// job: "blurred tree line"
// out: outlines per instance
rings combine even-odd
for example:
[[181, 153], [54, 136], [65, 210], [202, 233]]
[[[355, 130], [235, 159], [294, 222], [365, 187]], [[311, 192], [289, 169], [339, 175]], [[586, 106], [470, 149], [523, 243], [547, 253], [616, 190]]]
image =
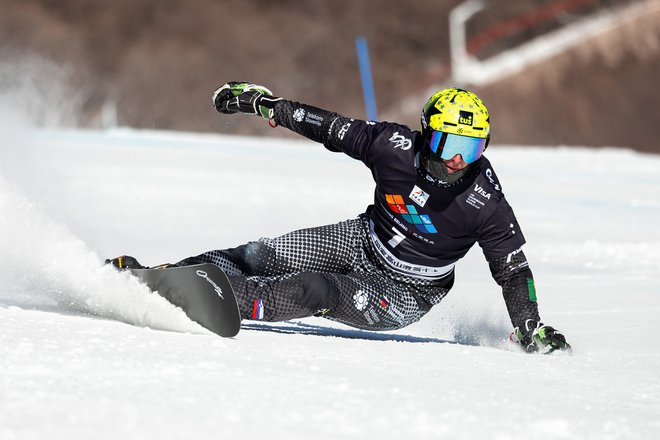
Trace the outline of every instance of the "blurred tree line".
[[[76, 102], [76, 126], [99, 127], [109, 123], [142, 128], [286, 136], [285, 130], [273, 130], [253, 119], [218, 116], [211, 108], [211, 94], [216, 87], [229, 80], [247, 80], [268, 86], [275, 94], [359, 118], [365, 114], [355, 49], [357, 35], [368, 39], [380, 117], [417, 126], [419, 111], [433, 89], [450, 85], [448, 12], [463, 1], [411, 0], [400, 1], [378, 0], [279, 0], [114, 0], [110, 3], [96, 0], [0, 0], [0, 76], [0, 88], [11, 84], [7, 66], [29, 66], [17, 73], [53, 87], [63, 80], [39, 63], [25, 63], [25, 59], [37, 58], [62, 67], [69, 91], [58, 96], [50, 95], [41, 104], [54, 112], [67, 107], [67, 99]], [[608, 57], [607, 50], [583, 50], [517, 76], [478, 90], [492, 109], [496, 142], [547, 144], [620, 145], [659, 151], [653, 139], [658, 133], [657, 125], [645, 119], [635, 126], [635, 139], [613, 133], [613, 121], [630, 126], [633, 115], [619, 112], [624, 103], [641, 99], [656, 115], [660, 109], [660, 95], [648, 89], [658, 76], [658, 16], [656, 11], [643, 26], [634, 26], [618, 46], [619, 55]], [[474, 36], [504, 21], [565, 0], [536, 0], [525, 2], [490, 0], [467, 28]], [[601, 8], [633, 3], [628, 0], [591, 0], [533, 29], [544, 33]], [[480, 52], [483, 57], [534, 36], [534, 30], [493, 41]], [[631, 103], [625, 112], [636, 112]]]

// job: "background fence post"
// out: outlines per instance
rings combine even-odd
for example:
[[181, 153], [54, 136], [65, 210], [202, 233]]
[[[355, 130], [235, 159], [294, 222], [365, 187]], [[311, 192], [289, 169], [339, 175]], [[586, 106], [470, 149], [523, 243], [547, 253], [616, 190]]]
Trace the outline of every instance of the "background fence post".
[[367, 119], [375, 121], [378, 120], [375, 94], [369, 58], [368, 47], [366, 39], [360, 36], [356, 38], [356, 46], [360, 72], [361, 81], [363, 90]]

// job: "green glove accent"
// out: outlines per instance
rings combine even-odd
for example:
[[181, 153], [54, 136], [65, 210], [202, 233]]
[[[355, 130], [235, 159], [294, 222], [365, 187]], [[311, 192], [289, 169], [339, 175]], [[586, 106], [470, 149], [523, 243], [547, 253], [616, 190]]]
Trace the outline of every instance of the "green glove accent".
[[522, 327], [515, 327], [514, 332], [518, 341], [527, 352], [539, 352], [544, 354], [548, 354], [556, 350], [566, 351], [571, 352], [571, 346], [567, 343], [564, 335], [560, 332], [552, 327], [536, 321], [529, 318]]
[[228, 82], [215, 91], [212, 99], [215, 109], [222, 113], [231, 114], [241, 112], [254, 115], [258, 115], [268, 120], [272, 118], [274, 105], [281, 99], [273, 96], [271, 91], [263, 86], [253, 84], [246, 82]]

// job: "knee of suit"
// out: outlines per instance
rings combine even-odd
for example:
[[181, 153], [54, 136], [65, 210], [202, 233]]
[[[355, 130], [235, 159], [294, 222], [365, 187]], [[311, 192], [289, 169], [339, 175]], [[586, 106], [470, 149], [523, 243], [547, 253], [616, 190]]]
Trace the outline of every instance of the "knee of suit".
[[316, 311], [321, 310], [328, 309], [332, 310], [336, 307], [339, 296], [339, 290], [324, 274], [311, 272], [304, 272], [294, 277], [298, 283], [302, 288], [301, 295], [299, 301], [300, 305], [310, 310]]
[[254, 241], [229, 250], [227, 252], [231, 260], [243, 271], [249, 275], [260, 273], [267, 264], [269, 260], [274, 260], [275, 254], [273, 249], [261, 241]]

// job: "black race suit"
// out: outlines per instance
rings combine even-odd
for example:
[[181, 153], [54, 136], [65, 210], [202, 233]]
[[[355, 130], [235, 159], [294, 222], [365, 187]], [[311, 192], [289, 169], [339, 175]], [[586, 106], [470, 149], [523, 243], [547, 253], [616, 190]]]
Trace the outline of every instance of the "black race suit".
[[525, 240], [512, 210], [505, 198], [490, 162], [484, 157], [470, 165], [460, 180], [449, 185], [432, 178], [418, 162], [423, 142], [420, 134], [403, 125], [348, 119], [338, 114], [283, 99], [274, 108], [275, 122], [324, 145], [328, 150], [345, 153], [363, 162], [371, 171], [376, 185], [373, 204], [358, 218], [332, 225], [295, 231], [273, 239], [263, 238], [232, 249], [210, 251], [181, 261], [178, 266], [210, 261], [226, 271], [235, 290], [243, 319], [275, 321], [318, 315], [360, 328], [379, 330], [401, 328], [418, 320], [445, 296], [454, 283], [454, 265], [477, 242], [482, 249], [494, 278], [501, 287], [513, 326], [521, 326], [527, 318], [539, 320], [532, 274], [521, 248]]

